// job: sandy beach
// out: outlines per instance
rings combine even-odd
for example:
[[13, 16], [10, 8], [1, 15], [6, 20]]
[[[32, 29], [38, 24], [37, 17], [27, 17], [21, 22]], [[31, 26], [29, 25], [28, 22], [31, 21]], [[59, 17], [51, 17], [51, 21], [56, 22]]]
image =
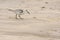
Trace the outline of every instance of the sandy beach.
[[[59, 4], [60, 6], [60, 1], [58, 0], [0, 0], [0, 40], [60, 40], [60, 7]], [[29, 10], [30, 14], [30, 15], [25, 12], [24, 11], [25, 14], [20, 16], [25, 19], [21, 20], [22, 19], [15, 19], [15, 13], [9, 11], [6, 9], [20, 9], [27, 10], [25, 9]]]

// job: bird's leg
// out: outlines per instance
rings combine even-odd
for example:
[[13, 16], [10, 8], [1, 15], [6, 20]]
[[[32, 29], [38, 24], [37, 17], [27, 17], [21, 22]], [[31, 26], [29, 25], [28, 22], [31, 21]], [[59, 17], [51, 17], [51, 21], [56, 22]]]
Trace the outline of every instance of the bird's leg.
[[19, 15], [18, 15], [20, 19], [24, 19]]
[[17, 13], [15, 18], [17, 19]]

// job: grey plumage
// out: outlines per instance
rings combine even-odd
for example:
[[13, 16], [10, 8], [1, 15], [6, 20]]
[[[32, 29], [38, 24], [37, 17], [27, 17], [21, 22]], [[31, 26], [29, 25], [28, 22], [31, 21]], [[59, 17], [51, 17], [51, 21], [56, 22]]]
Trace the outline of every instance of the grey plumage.
[[[11, 11], [14, 12], [16, 14], [16, 17], [15, 17], [17, 19], [19, 17], [21, 19], [23, 18], [20, 15], [23, 15], [24, 14], [24, 10], [20, 9], [13, 10], [13, 9], [8, 9], [8, 11]], [[29, 14], [31, 13], [28, 10], [25, 10]], [[19, 16], [17, 17], [17, 16]]]

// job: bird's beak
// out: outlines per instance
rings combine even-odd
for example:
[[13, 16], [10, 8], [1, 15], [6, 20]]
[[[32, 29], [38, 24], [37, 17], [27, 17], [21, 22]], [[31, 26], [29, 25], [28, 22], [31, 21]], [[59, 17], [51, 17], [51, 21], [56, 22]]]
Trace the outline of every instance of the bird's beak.
[[27, 9], [26, 11], [30, 16], [30, 13]]

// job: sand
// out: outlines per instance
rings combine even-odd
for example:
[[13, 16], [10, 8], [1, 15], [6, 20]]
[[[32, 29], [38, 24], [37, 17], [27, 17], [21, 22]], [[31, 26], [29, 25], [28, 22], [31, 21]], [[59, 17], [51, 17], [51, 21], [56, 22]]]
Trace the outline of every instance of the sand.
[[[60, 9], [59, 3], [60, 1], [58, 0], [0, 0], [0, 40], [60, 40], [60, 13], [59, 9]], [[15, 19], [15, 13], [11, 12], [7, 10], [8, 8], [15, 9], [20, 9], [27, 10], [25, 9], [29, 10], [30, 14], [30, 15], [25, 12], [24, 13], [26, 14], [22, 15], [21, 14], [22, 18], [25, 18], [23, 20], [19, 19]]]

